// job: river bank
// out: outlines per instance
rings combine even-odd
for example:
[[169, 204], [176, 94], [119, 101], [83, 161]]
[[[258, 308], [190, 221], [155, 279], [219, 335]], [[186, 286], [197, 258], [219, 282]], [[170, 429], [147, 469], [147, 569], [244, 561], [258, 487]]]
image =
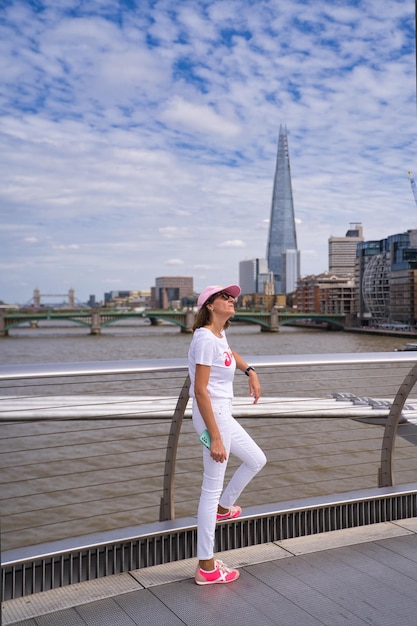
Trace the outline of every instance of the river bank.
[[376, 328], [364, 327], [347, 327], [345, 326], [343, 330], [344, 332], [361, 334], [376, 335], [393, 337], [414, 338], [417, 342], [417, 332], [412, 330], [397, 330]]

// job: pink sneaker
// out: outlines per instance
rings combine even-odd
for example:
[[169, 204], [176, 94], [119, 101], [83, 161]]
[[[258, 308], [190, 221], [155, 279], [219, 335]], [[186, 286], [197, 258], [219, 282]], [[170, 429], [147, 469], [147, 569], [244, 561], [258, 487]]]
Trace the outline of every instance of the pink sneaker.
[[242, 511], [241, 507], [237, 505], [232, 505], [227, 513], [223, 514], [217, 513], [217, 521], [221, 521], [225, 520], [234, 519], [240, 516]]
[[223, 584], [232, 582], [238, 579], [240, 575], [240, 571], [228, 567], [221, 560], [215, 560], [215, 570], [207, 572], [199, 567], [198, 566], [195, 577], [195, 581], [197, 585]]

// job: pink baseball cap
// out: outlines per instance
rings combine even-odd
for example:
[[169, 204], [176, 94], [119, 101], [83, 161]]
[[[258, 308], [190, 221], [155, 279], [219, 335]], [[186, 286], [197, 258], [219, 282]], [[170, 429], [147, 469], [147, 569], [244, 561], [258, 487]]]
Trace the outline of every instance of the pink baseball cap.
[[197, 302], [198, 309], [200, 310], [205, 303], [214, 295], [217, 293], [224, 292], [230, 293], [230, 295], [236, 298], [241, 294], [241, 288], [237, 285], [231, 285], [223, 287], [218, 285], [213, 286], [209, 286], [204, 289], [199, 296]]

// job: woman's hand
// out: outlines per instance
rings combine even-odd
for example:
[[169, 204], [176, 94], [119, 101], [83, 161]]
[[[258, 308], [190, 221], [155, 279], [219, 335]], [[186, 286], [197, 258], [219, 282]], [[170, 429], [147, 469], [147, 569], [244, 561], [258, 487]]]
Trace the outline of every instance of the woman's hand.
[[223, 442], [220, 437], [220, 439], [211, 439], [210, 453], [212, 458], [217, 462], [221, 463], [227, 460], [227, 454]]
[[259, 380], [256, 372], [253, 368], [248, 371], [248, 365], [244, 359], [240, 355], [234, 351], [232, 351], [233, 355], [235, 359], [237, 368], [243, 372], [248, 374], [249, 378], [249, 390], [250, 396], [254, 398], [254, 404], [258, 403], [261, 393], [261, 388]]
[[254, 399], [254, 403], [255, 405], [258, 401], [260, 397], [261, 393], [261, 388], [260, 384], [259, 379], [255, 371], [251, 370], [249, 372], [249, 387], [250, 397], [251, 395]]

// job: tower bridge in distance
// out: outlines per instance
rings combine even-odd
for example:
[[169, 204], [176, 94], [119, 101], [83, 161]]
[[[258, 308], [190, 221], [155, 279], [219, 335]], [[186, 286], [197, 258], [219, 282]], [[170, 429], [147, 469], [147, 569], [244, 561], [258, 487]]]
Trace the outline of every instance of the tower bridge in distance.
[[71, 309], [76, 309], [76, 304], [75, 293], [74, 289], [69, 289], [68, 294], [63, 293], [57, 294], [47, 294], [41, 293], [39, 288], [34, 289], [32, 301], [35, 308], [39, 308], [41, 305], [41, 299], [48, 298], [63, 298], [65, 303], [65, 299], [67, 299], [67, 304], [64, 305]]
[[[134, 319], [149, 319], [152, 325], [157, 325], [165, 321], [179, 326], [181, 332], [188, 333], [192, 332], [195, 316], [195, 311], [191, 308], [184, 311], [168, 310], [120, 311], [95, 307], [91, 309], [62, 309], [58, 308], [31, 310], [26, 309], [9, 311], [5, 310], [0, 311], [0, 337], [8, 336], [10, 330], [25, 325], [36, 328], [43, 321], [60, 321], [71, 322], [89, 329], [91, 335], [99, 335], [103, 329], [118, 322]], [[236, 311], [233, 320], [242, 323], [259, 325], [262, 332], [278, 332], [281, 326], [305, 322], [320, 328], [331, 330], [342, 330], [345, 325], [345, 314], [338, 314], [288, 313], [274, 308], [271, 312], [249, 311]]]

